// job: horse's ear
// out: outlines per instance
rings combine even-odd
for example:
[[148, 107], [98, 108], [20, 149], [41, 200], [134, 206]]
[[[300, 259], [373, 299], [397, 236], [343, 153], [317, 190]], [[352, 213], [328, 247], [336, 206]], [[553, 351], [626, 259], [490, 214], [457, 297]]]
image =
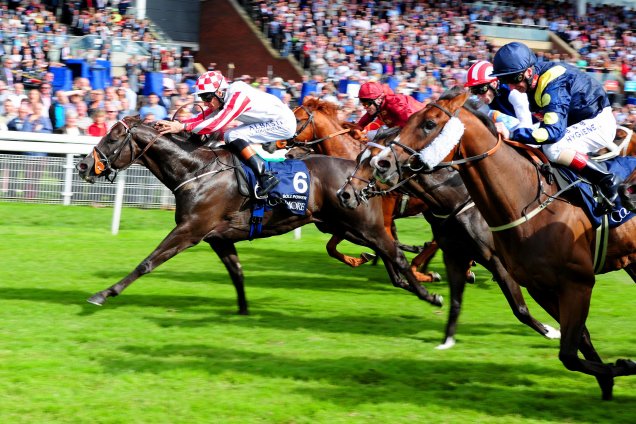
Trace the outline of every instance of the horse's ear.
[[448, 108], [451, 113], [453, 113], [464, 105], [468, 99], [470, 95], [470, 92], [466, 91], [464, 91], [455, 97], [450, 101], [449, 106]]

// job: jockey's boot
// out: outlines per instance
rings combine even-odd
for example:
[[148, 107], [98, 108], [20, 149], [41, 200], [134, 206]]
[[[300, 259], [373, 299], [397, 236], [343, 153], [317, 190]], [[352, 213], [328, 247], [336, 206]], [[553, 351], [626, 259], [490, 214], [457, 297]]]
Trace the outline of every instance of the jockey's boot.
[[255, 198], [262, 199], [266, 198], [268, 193], [279, 183], [279, 179], [275, 176], [266, 170], [265, 161], [253, 150], [248, 142], [242, 139], [237, 139], [228, 143], [228, 144], [245, 164], [253, 171], [258, 181], [255, 190]]
[[247, 164], [253, 171], [259, 181], [255, 189], [255, 196], [259, 199], [265, 199], [270, 191], [280, 182], [276, 176], [266, 170], [265, 161], [255, 153], [246, 161]]
[[582, 169], [580, 169], [580, 175], [599, 188], [602, 199], [602, 212], [606, 213], [611, 211], [613, 207], [618, 194], [618, 179], [614, 174], [609, 172], [605, 164], [588, 159]]

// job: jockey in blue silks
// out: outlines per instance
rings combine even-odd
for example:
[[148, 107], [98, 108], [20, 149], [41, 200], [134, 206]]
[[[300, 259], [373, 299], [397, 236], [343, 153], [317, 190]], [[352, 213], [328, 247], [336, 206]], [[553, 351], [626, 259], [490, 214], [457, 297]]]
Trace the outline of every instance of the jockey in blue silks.
[[538, 127], [519, 127], [511, 131], [499, 124], [498, 131], [505, 137], [527, 144], [540, 145], [550, 161], [572, 168], [589, 181], [599, 187], [605, 205], [611, 207], [617, 196], [617, 179], [604, 164], [590, 160], [587, 154], [605, 148], [615, 151], [614, 140], [617, 124], [611, 109], [607, 94], [599, 82], [576, 67], [560, 62], [537, 62], [535, 54], [523, 43], [513, 42], [505, 45], [498, 50], [493, 61], [493, 77], [522, 93], [527, 93], [531, 112], [542, 121]]

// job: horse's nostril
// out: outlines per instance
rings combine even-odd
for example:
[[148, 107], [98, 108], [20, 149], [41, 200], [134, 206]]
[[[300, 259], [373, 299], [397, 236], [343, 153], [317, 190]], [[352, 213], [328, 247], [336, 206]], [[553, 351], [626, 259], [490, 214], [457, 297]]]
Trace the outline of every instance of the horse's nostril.
[[351, 197], [349, 193], [345, 191], [346, 192], [341, 192], [340, 195], [343, 200], [349, 200]]
[[79, 162], [76, 166], [77, 169], [81, 171], [86, 171], [88, 168], [87, 164], [83, 163], [84, 162]]
[[389, 168], [390, 166], [389, 162], [386, 160], [378, 160], [376, 165], [378, 169], [382, 169], [385, 170]]

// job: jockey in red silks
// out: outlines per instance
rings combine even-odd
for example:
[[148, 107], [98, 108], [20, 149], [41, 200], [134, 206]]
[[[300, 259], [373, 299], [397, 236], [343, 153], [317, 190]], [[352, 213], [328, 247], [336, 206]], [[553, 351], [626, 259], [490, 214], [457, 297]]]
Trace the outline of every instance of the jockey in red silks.
[[415, 113], [423, 108], [424, 104], [419, 102], [409, 95], [400, 94], [396, 94], [386, 85], [376, 82], [367, 82], [361, 86], [358, 96], [362, 105], [366, 109], [366, 114], [361, 117], [357, 123], [359, 127], [364, 128], [378, 118], [384, 125], [390, 128], [397, 127], [403, 128], [411, 114]]

